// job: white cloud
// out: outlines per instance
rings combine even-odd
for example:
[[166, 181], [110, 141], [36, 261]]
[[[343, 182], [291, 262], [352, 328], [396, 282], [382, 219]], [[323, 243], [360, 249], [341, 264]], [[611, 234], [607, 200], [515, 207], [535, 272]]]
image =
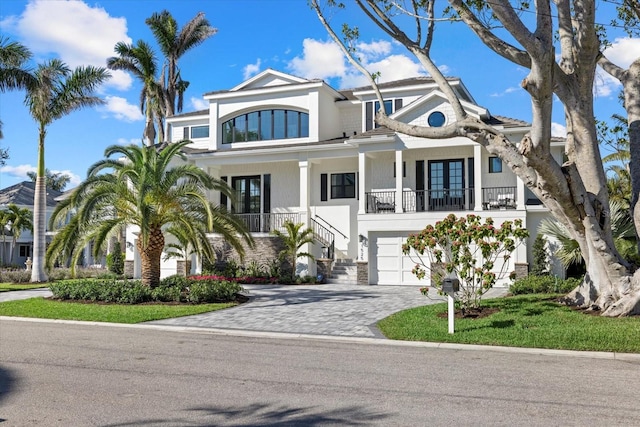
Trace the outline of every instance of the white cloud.
[[551, 135], [554, 137], [566, 137], [567, 135], [567, 131], [565, 126], [555, 122], [552, 122], [551, 127]]
[[107, 116], [112, 116], [119, 120], [122, 120], [127, 122], [140, 121], [144, 119], [144, 118], [138, 106], [131, 104], [124, 98], [115, 96], [107, 96], [104, 100], [108, 103], [98, 109], [108, 113]]
[[302, 57], [295, 57], [287, 66], [295, 75], [306, 78], [316, 78], [325, 79], [344, 76], [346, 72], [345, 59], [343, 54], [339, 47], [334, 42], [330, 41], [325, 42], [312, 39], [305, 39], [303, 42], [303, 50]]
[[191, 97], [190, 100], [191, 106], [197, 111], [201, 110], [205, 110], [209, 108], [209, 102], [203, 99], [194, 97]]
[[493, 93], [489, 96], [494, 97], [501, 97], [505, 95], [519, 91], [522, 88], [518, 87], [508, 87], [508, 88], [503, 91], [503, 92], [497, 93]]
[[628, 68], [631, 64], [633, 62], [640, 57], [640, 39], [634, 39], [626, 37], [628, 38], [616, 38], [610, 47], [607, 48], [603, 53], [610, 61], [623, 68]]
[[357, 44], [357, 50], [359, 55], [366, 58], [367, 62], [376, 58], [383, 57], [390, 54], [392, 50], [392, 46], [390, 42], [382, 40], [377, 41], [373, 41], [370, 43], [366, 43], [362, 42]]
[[36, 167], [29, 164], [25, 164], [16, 166], [7, 165], [0, 167], [0, 172], [8, 175], [14, 177], [19, 178], [23, 180], [27, 180], [29, 179], [27, 175], [28, 172], [35, 172], [37, 171]]
[[[82, 1], [74, 0], [57, 1], [37, 0], [30, 0], [21, 16], [10, 16], [0, 23], [1, 28], [11, 28], [12, 32], [19, 34], [25, 44], [30, 47], [35, 54], [46, 56], [52, 55], [58, 56], [72, 68], [81, 65], [105, 66], [106, 58], [114, 55], [114, 45], [120, 41], [131, 43], [131, 39], [127, 35], [127, 23], [124, 17], [111, 17], [102, 7], [91, 7]], [[108, 84], [118, 88], [129, 88], [132, 79], [122, 72], [113, 72], [113, 77]]]
[[[0, 168], [0, 173], [6, 174], [13, 177], [17, 178], [23, 181], [30, 180], [27, 174], [29, 172], [36, 172], [37, 168], [29, 164], [24, 164], [22, 165], [14, 166], [6, 165]], [[71, 179], [67, 187], [73, 187], [77, 185], [82, 182], [82, 178], [78, 175], [69, 170], [62, 170], [50, 169], [53, 174], [59, 173], [64, 175], [68, 175]]]
[[[336, 78], [340, 79], [338, 86], [341, 88], [368, 85], [368, 80], [354, 67], [350, 66], [338, 45], [331, 41], [322, 41], [306, 38], [303, 42], [303, 54], [289, 62], [288, 68], [293, 74], [306, 78], [316, 78], [325, 79]], [[380, 73], [379, 82], [383, 82], [424, 75], [426, 75], [421, 65], [405, 55], [391, 55], [393, 45], [385, 41], [373, 41], [369, 43], [358, 43], [358, 54], [365, 68], [372, 73]]]
[[[640, 57], [640, 39], [624, 38], [616, 38], [612, 44], [602, 53], [613, 63], [623, 68], [628, 68], [632, 62]], [[604, 97], [608, 97], [619, 92], [622, 87], [619, 81], [600, 68], [596, 70], [596, 77], [594, 87], [594, 92], [596, 96]]]
[[130, 139], [122, 138], [118, 138], [116, 142], [119, 145], [140, 145], [142, 140], [141, 138], [134, 138]]
[[247, 64], [243, 69], [243, 76], [244, 80], [246, 80], [259, 73], [261, 64], [261, 60], [258, 58], [256, 63], [254, 64]]

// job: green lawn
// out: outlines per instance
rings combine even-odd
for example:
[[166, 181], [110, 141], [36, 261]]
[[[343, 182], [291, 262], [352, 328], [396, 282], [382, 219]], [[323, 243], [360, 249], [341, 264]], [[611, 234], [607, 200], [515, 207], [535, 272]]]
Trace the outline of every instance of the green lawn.
[[38, 284], [22, 284], [4, 283], [0, 283], [0, 292], [23, 290], [34, 289], [46, 287], [46, 285]]
[[430, 305], [402, 311], [384, 319], [377, 324], [384, 335], [390, 339], [422, 341], [559, 349], [640, 353], [640, 317], [622, 318], [606, 318], [585, 314], [554, 302], [555, 295], [524, 295], [482, 301], [485, 307], [498, 307], [500, 311], [487, 317], [478, 319], [455, 319], [455, 334], [448, 334], [448, 321], [446, 316], [438, 318], [438, 313], [447, 313], [447, 304]]
[[224, 303], [192, 305], [188, 304], [176, 305], [151, 304], [131, 305], [107, 304], [89, 304], [57, 301], [43, 298], [31, 298], [25, 300], [11, 301], [0, 303], [0, 316], [12, 316], [55, 319], [122, 323], [134, 323], [178, 317], [213, 311], [238, 305], [235, 303]]

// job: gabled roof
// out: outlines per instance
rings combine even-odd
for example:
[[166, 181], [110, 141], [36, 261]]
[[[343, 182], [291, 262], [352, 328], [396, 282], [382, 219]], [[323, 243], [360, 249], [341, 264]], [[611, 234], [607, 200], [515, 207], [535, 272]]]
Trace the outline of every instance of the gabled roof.
[[[0, 190], [0, 205], [15, 204], [21, 206], [33, 206], [35, 191], [35, 182], [25, 181]], [[64, 193], [55, 190], [47, 189], [46, 196], [46, 205], [53, 208], [57, 203], [56, 198]]]

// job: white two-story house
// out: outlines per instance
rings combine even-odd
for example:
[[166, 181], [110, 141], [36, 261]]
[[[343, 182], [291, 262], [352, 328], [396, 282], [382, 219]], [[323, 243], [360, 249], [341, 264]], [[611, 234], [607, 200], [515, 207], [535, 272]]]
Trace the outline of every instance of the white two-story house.
[[[178, 115], [167, 119], [169, 143], [188, 138], [194, 142], [185, 152], [189, 160], [215, 177], [225, 180], [236, 191], [237, 201], [233, 206], [223, 195], [211, 193], [210, 197], [244, 218], [257, 241], [255, 259], [265, 261], [269, 256], [270, 230], [288, 219], [306, 224], [316, 230], [317, 242], [311, 249], [318, 261], [300, 260], [309, 275], [317, 270], [327, 273], [328, 264], [353, 262], [357, 267], [357, 283], [393, 285], [420, 284], [412, 272], [415, 262], [400, 249], [407, 236], [453, 213], [460, 216], [470, 213], [493, 218], [498, 225], [504, 220], [522, 219], [533, 236], [513, 254], [509, 270], [524, 275], [532, 257], [531, 248], [539, 221], [549, 213], [511, 171], [477, 144], [463, 137], [439, 140], [410, 137], [377, 126], [373, 119], [379, 104], [371, 87], [337, 91], [322, 80], [307, 80], [269, 69], [228, 90], [206, 93], [203, 98], [210, 104], [207, 110]], [[418, 77], [379, 85], [384, 99], [384, 108], [390, 116], [407, 123], [438, 127], [456, 119], [446, 98], [430, 78]], [[493, 115], [477, 103], [459, 79], [449, 78], [450, 82], [468, 113], [496, 127], [514, 141], [519, 141], [529, 128], [526, 122]], [[563, 145], [560, 140], [554, 148], [557, 162], [562, 161]], [[213, 235], [222, 257], [229, 255]], [[175, 267], [168, 265], [163, 275], [175, 274]], [[130, 248], [127, 259], [136, 258]]]

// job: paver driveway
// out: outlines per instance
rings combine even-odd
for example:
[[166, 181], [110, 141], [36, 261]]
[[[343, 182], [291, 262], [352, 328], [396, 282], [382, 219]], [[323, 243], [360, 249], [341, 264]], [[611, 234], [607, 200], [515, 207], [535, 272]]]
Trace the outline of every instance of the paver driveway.
[[[394, 313], [404, 309], [444, 301], [435, 293], [431, 299], [423, 296], [417, 286], [369, 286], [327, 284], [323, 285], [279, 286], [249, 285], [245, 286], [252, 298], [249, 302], [230, 309], [196, 315], [150, 322], [155, 324], [212, 328], [311, 334], [365, 337], [383, 337], [375, 326], [376, 322]], [[491, 295], [498, 296], [505, 292], [501, 289], [492, 289]]]

